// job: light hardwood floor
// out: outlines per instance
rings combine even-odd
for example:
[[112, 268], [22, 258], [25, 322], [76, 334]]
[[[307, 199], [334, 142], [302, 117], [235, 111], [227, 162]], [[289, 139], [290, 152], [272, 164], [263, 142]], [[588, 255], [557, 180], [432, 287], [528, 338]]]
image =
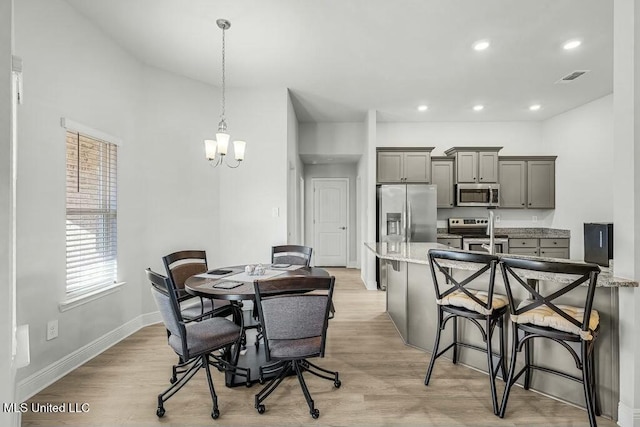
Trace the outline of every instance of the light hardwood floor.
[[[393, 425], [428, 426], [589, 426], [585, 411], [517, 387], [513, 389], [505, 420], [494, 416], [491, 407], [487, 376], [463, 366], [455, 366], [443, 358], [437, 362], [429, 387], [423, 385], [429, 354], [404, 345], [385, 312], [385, 293], [365, 289], [359, 277], [361, 271], [349, 269], [329, 269], [337, 277], [334, 301], [337, 313], [329, 326], [326, 357], [314, 360], [322, 366], [339, 372], [343, 387], [335, 389], [332, 383], [309, 375], [307, 382], [320, 414], [319, 420], [312, 420], [295, 376], [288, 378], [266, 401], [267, 412], [260, 416], [253, 407], [254, 395], [262, 386], [225, 388], [223, 374], [213, 370], [221, 415], [217, 421], [210, 418], [211, 406], [205, 375], [202, 371], [165, 404], [166, 414], [161, 420], [156, 417], [156, 395], [169, 385], [170, 367], [177, 358], [166, 342], [166, 332], [161, 324], [144, 328], [34, 396], [28, 403], [88, 402], [91, 410], [86, 413], [24, 413], [22, 426], [240, 426], [355, 425], [370, 426]], [[615, 426], [615, 422], [599, 417], [598, 422], [601, 427]]]

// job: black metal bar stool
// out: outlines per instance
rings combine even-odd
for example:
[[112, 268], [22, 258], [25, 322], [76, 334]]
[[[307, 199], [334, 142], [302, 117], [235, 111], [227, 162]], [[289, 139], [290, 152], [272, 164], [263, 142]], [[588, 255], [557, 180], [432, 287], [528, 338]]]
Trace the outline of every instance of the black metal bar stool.
[[[509, 301], [513, 335], [511, 359], [508, 378], [503, 397], [500, 413], [500, 417], [504, 417], [511, 388], [521, 375], [525, 375], [524, 388], [529, 390], [531, 374], [533, 370], [551, 373], [583, 384], [587, 411], [591, 427], [596, 427], [596, 415], [601, 415], [596, 392], [594, 369], [595, 342], [599, 331], [599, 314], [592, 307], [597, 279], [600, 269], [597, 265], [580, 263], [539, 261], [515, 258], [503, 257], [501, 261], [502, 273]], [[561, 344], [572, 356], [578, 369], [582, 371], [582, 376], [578, 377], [553, 368], [533, 364], [531, 358], [531, 341], [538, 338], [545, 338]], [[588, 284], [583, 306], [560, 305], [556, 300], [574, 290], [581, 284]], [[529, 277], [538, 275], [541, 280], [553, 281], [559, 273], [564, 279], [559, 289], [545, 289], [544, 293], [520, 276], [525, 274]], [[514, 289], [522, 287], [532, 296], [518, 304], [514, 299]], [[524, 347], [525, 353], [525, 366], [515, 374], [517, 355]], [[572, 346], [579, 345], [578, 352]]]
[[[433, 350], [424, 383], [428, 385], [436, 359], [453, 347], [453, 363], [457, 364], [459, 347], [474, 349], [486, 353], [493, 409], [494, 414], [498, 415], [499, 409], [496, 388], [496, 375], [499, 370], [502, 374], [502, 378], [506, 378], [505, 353], [505, 339], [504, 318], [507, 311], [508, 300], [506, 296], [494, 294], [495, 274], [499, 258], [494, 255], [431, 249], [429, 253], [429, 261], [436, 295], [438, 326]], [[479, 329], [486, 346], [482, 347], [467, 343], [459, 342], [457, 334], [457, 318], [467, 319]], [[470, 273], [465, 279], [460, 281], [454, 278], [446, 265], [446, 261], [467, 263]], [[453, 324], [453, 343], [440, 351], [439, 347], [441, 333], [450, 319]], [[494, 353], [491, 340], [496, 327], [500, 328], [499, 353]], [[444, 284], [439, 282], [437, 272], [442, 273], [446, 279]], [[486, 272], [489, 272], [488, 280], [480, 280]], [[466, 267], [456, 271], [467, 271]], [[471, 283], [476, 289], [470, 288]]]

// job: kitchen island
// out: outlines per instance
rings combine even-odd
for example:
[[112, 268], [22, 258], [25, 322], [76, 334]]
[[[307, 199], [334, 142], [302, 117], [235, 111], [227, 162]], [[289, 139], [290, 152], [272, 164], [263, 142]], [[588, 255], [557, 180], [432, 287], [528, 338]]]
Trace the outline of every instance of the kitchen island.
[[[387, 295], [387, 311], [405, 344], [430, 352], [432, 351], [437, 326], [435, 295], [427, 254], [430, 249], [452, 249], [437, 243], [365, 243], [366, 247], [373, 252], [383, 262], [387, 263], [386, 291]], [[603, 415], [616, 420], [619, 397], [618, 295], [618, 287], [637, 287], [638, 283], [630, 280], [613, 277], [610, 273], [604, 271], [599, 275], [593, 306], [600, 314], [600, 332], [596, 349], [596, 365], [598, 393]], [[534, 372], [532, 376], [531, 389], [562, 400], [584, 407], [583, 388], [575, 382], [544, 373]], [[558, 344], [547, 340], [535, 340], [533, 347], [533, 363], [540, 365], [553, 366], [573, 374], [579, 374], [569, 353]], [[461, 348], [459, 362], [486, 372], [486, 357], [480, 353]], [[460, 322], [458, 327], [459, 339], [478, 345], [483, 345], [479, 332], [474, 326]], [[538, 281], [538, 286], [554, 286], [554, 282], [562, 282], [570, 279], [562, 275], [546, 276], [533, 274], [525, 278]], [[464, 271], [471, 268], [467, 263], [452, 262], [445, 266], [452, 268], [454, 276], [466, 277]], [[506, 294], [500, 271], [496, 276], [495, 293]], [[451, 328], [442, 333], [441, 349], [451, 343]], [[580, 305], [584, 294], [573, 296], [564, 303]], [[567, 262], [562, 260], [527, 256], [518, 256], [523, 258]], [[515, 294], [520, 299], [526, 299], [526, 294]], [[425, 372], [429, 359], [425, 357]], [[506, 349], [510, 353], [510, 344]]]

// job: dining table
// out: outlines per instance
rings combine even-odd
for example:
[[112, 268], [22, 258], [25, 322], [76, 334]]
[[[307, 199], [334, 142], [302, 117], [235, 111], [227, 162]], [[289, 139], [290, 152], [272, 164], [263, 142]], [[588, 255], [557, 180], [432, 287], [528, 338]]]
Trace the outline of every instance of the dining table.
[[[247, 265], [238, 265], [216, 268], [203, 273], [192, 276], [185, 281], [185, 291], [190, 294], [204, 298], [225, 300], [241, 308], [243, 314], [242, 319], [234, 315], [234, 321], [245, 328], [256, 326], [256, 321], [253, 317], [251, 311], [241, 302], [248, 301], [255, 303], [254, 281], [259, 280], [267, 280], [277, 278], [302, 276], [303, 277], [328, 277], [329, 273], [322, 268], [285, 264], [266, 264], [263, 271], [258, 267], [259, 275], [250, 273], [245, 270]], [[267, 366], [266, 354], [263, 343], [255, 346], [246, 346], [240, 351], [238, 360], [234, 362], [239, 366], [250, 369], [250, 378], [243, 378], [229, 371], [225, 371], [225, 386], [232, 387], [251, 384], [260, 381], [259, 371], [261, 366]], [[263, 380], [268, 378], [273, 374], [265, 373]]]

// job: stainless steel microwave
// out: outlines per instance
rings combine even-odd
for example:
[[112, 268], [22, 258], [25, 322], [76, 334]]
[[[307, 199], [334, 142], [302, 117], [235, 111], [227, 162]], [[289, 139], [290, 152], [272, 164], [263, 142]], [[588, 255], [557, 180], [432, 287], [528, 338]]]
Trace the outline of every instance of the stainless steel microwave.
[[484, 183], [480, 184], [456, 184], [456, 206], [466, 207], [467, 206], [488, 206], [499, 207], [500, 191], [500, 185], [495, 183]]

